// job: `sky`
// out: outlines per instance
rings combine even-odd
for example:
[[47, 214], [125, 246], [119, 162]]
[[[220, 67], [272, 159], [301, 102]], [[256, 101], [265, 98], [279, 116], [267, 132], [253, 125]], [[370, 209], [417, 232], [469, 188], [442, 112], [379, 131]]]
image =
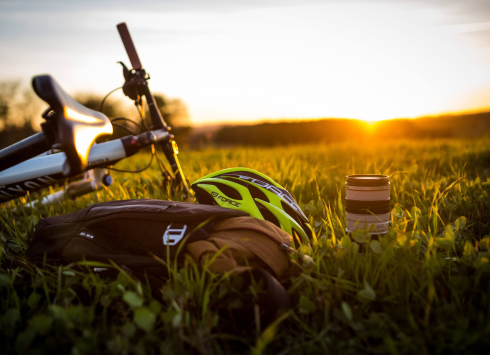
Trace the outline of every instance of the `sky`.
[[477, 111], [490, 107], [490, 1], [486, 0], [402, 0], [398, 1], [376, 0], [285, 0], [237, 1], [233, 0], [131, 1], [86, 0], [82, 1], [0, 1], [0, 80], [21, 80], [27, 87], [33, 75], [50, 73], [69, 94], [91, 91], [103, 94], [121, 85], [123, 81], [118, 61], [129, 62], [115, 25], [123, 21], [127, 23], [143, 65], [151, 76], [150, 89], [180, 98], [187, 103], [193, 124], [286, 119], [334, 117], [356, 118], [373, 121], [384, 119], [438, 114], [448, 112]]

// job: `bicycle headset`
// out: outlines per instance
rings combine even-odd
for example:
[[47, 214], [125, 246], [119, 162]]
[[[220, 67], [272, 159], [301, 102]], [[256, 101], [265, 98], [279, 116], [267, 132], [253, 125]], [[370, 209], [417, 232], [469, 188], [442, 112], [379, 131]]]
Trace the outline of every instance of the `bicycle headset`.
[[199, 203], [224, 207], [244, 211], [250, 214], [250, 216], [271, 222], [291, 235], [295, 233], [300, 236], [303, 242], [307, 242], [312, 236], [313, 232], [307, 218], [289, 192], [276, 182], [267, 176], [255, 170], [242, 167], [238, 168], [228, 168], [205, 176], [197, 180], [192, 184], [192, 188]]

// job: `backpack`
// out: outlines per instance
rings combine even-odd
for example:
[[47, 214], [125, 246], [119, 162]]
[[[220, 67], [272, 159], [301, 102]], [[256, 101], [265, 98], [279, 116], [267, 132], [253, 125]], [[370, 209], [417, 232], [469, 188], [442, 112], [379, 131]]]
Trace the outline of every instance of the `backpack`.
[[[25, 254], [27, 261], [35, 265], [41, 265], [45, 262], [57, 265], [65, 265], [85, 260], [107, 263], [112, 261], [144, 283], [149, 282], [154, 296], [169, 276], [167, 267], [152, 256], [154, 255], [166, 261], [167, 257], [183, 266], [185, 246], [192, 244], [199, 246], [202, 241], [216, 242], [216, 237], [222, 235], [221, 229], [224, 225], [229, 230], [231, 226], [220, 223], [225, 221], [242, 220], [235, 217], [246, 217], [262, 224], [262, 229], [273, 228], [285, 233], [272, 223], [251, 218], [246, 212], [215, 206], [181, 202], [146, 199], [133, 199], [99, 203], [73, 213], [41, 219], [36, 226], [32, 240]], [[264, 323], [270, 322], [276, 314], [289, 307], [289, 296], [284, 288], [271, 273], [278, 275], [273, 268], [265, 269], [259, 266], [248, 270], [241, 268], [240, 273], [247, 278], [254, 277], [264, 280], [266, 295], [257, 301], [264, 311]], [[118, 271], [112, 268], [94, 267], [93, 271], [98, 273], [102, 277], [117, 277]], [[243, 309], [236, 312], [243, 319], [252, 314], [249, 309]], [[221, 226], [218, 232], [212, 233], [216, 225]], [[274, 252], [284, 253], [276, 245]]]
[[223, 219], [249, 215], [244, 212], [220, 207], [181, 202], [143, 199], [133, 199], [99, 203], [73, 213], [41, 219], [37, 225], [31, 243], [26, 252], [26, 257], [29, 262], [38, 265], [47, 262], [62, 265], [84, 260], [107, 262], [111, 260], [130, 269], [143, 270], [161, 275], [161, 264], [150, 255], [153, 254], [164, 260], [169, 256], [174, 258], [183, 240], [187, 243], [208, 238], [216, 222]]

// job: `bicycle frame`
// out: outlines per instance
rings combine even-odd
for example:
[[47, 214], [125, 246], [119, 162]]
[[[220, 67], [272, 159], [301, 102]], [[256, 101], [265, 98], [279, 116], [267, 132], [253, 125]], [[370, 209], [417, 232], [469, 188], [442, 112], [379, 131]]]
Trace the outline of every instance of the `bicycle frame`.
[[[63, 165], [66, 159], [66, 155], [62, 152], [58, 153], [42, 155], [25, 161], [12, 167], [0, 172], [0, 202], [4, 202], [44, 188], [57, 183], [65, 179], [62, 173]], [[170, 140], [174, 137], [165, 130], [159, 130], [155, 131], [148, 131], [136, 136], [128, 136], [118, 139], [94, 145], [90, 151], [88, 163], [86, 171], [96, 168], [103, 168], [114, 164], [120, 160], [136, 154], [142, 147], [157, 143], [163, 143]]]
[[[136, 153], [142, 147], [154, 144], [160, 145], [171, 167], [174, 177], [174, 187], [182, 186], [185, 197], [190, 192], [177, 157], [178, 151], [177, 145], [172, 134], [169, 133], [170, 127], [166, 125], [156, 105], [148, 85], [149, 76], [143, 68], [125, 23], [119, 23], [117, 27], [133, 67], [129, 71], [121, 61], [125, 82], [123, 92], [137, 104], [141, 105], [141, 97], [145, 96], [149, 108], [152, 124], [151, 130], [135, 136], [129, 136], [92, 146], [89, 153], [87, 166], [84, 171], [89, 171], [95, 168], [104, 168]], [[63, 166], [67, 158], [63, 152], [52, 154], [48, 152], [34, 156], [45, 149], [50, 149], [46, 144], [49, 131], [48, 126], [43, 128], [43, 133], [39, 133], [15, 145], [3, 150], [2, 161], [6, 164], [0, 172], [0, 203], [5, 202], [60, 182], [68, 177], [64, 174]], [[101, 188], [101, 182], [106, 186], [110, 185], [110, 179], [104, 179], [99, 170], [84, 184], [74, 184], [70, 198]], [[8, 164], [9, 159], [13, 160]], [[49, 108], [45, 113], [49, 112]]]

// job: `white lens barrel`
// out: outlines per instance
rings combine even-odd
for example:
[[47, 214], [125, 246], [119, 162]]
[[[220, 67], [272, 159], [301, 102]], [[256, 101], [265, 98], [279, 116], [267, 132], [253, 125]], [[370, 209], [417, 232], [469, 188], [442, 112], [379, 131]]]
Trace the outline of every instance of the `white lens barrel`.
[[385, 186], [373, 187], [349, 186], [346, 185], [346, 200], [369, 201], [390, 200], [389, 188], [390, 189], [389, 185]]
[[389, 176], [385, 175], [348, 175], [346, 178], [346, 196], [345, 201], [347, 225], [346, 231], [350, 233], [360, 228], [368, 230], [370, 234], [383, 234], [387, 233], [389, 229], [390, 213], [390, 187]]
[[369, 230], [371, 234], [384, 234], [388, 232], [389, 228], [390, 213], [375, 215], [362, 215], [350, 213], [346, 212], [347, 228], [347, 232], [352, 232], [359, 228]]

